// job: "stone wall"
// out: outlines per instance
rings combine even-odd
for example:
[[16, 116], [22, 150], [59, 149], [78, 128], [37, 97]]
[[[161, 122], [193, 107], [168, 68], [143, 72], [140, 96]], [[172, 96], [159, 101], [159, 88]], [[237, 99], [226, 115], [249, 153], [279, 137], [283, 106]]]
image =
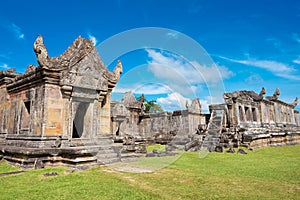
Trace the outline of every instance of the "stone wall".
[[112, 103], [112, 123], [111, 130], [115, 135], [120, 137], [129, 136], [133, 136], [137, 138], [153, 139], [160, 136], [163, 137], [162, 135], [169, 135], [187, 137], [191, 134], [193, 134], [198, 130], [201, 125], [205, 126], [206, 122], [206, 115], [201, 113], [201, 105], [199, 99], [195, 99], [190, 106], [188, 106], [187, 110], [180, 110], [172, 112], [150, 113], [143, 113], [143, 106], [142, 102], [137, 101], [131, 92], [126, 92], [121, 102], [116, 102]]

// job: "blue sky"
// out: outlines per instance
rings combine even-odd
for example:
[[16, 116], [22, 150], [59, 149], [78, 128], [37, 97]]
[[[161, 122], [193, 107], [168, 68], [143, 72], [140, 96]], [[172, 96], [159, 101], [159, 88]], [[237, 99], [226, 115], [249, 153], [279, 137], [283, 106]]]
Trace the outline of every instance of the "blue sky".
[[[238, 90], [252, 90], [259, 92], [262, 86], [266, 88], [268, 96], [272, 95], [277, 87], [281, 90], [280, 99], [291, 103], [296, 96], [300, 97], [300, 1], [258, 0], [204, 0], [200, 1], [168, 0], [148, 0], [140, 1], [136, 0], [78, 1], [12, 1], [1, 1], [0, 14], [0, 71], [11, 67], [16, 68], [18, 72], [24, 72], [28, 64], [37, 64], [33, 48], [33, 43], [38, 34], [42, 34], [50, 56], [58, 56], [69, 46], [78, 35], [89, 38], [95, 41], [97, 48], [112, 37], [125, 31], [146, 27], [166, 28], [166, 35], [172, 37], [171, 41], [179, 47], [184, 46], [186, 41], [181, 38], [188, 37], [197, 42], [214, 62], [219, 71], [219, 75], [212, 73], [211, 62], [195, 59], [191, 54], [195, 55], [204, 53], [191, 47], [186, 49], [188, 56], [182, 56], [172, 48], [167, 50], [163, 44], [156, 48], [150, 48], [145, 46], [117, 56], [113, 63], [106, 63], [112, 70], [118, 58], [122, 60], [124, 72], [112, 98], [120, 99], [121, 94], [116, 93], [131, 90], [138, 94], [144, 92], [148, 99], [156, 99], [168, 110], [177, 109], [185, 106], [185, 101], [199, 96], [205, 110], [207, 104], [221, 101], [221, 96], [215, 96], [211, 91], [218, 87], [227, 92]], [[137, 36], [124, 41], [118, 46], [114, 46], [111, 50], [129, 45], [134, 39], [139, 40]], [[154, 35], [150, 34], [146, 36], [151, 40]], [[102, 57], [106, 52], [99, 52]]]

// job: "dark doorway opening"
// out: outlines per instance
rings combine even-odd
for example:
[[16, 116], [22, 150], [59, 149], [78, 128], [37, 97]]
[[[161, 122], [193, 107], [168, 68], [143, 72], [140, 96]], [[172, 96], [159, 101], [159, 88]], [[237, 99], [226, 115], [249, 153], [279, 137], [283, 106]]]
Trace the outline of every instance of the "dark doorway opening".
[[31, 102], [29, 101], [25, 101], [27, 102], [24, 102], [25, 107], [28, 113], [29, 114], [30, 114], [31, 106]]
[[74, 119], [73, 120], [73, 127], [72, 138], [81, 138], [84, 132], [85, 122], [85, 116], [87, 111], [90, 104], [91, 103], [84, 102], [80, 102], [77, 107]]

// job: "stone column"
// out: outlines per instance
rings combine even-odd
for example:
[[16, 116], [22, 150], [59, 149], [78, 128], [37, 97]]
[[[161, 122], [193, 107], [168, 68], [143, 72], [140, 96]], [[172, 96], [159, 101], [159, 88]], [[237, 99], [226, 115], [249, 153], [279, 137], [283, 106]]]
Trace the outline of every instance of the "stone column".
[[103, 101], [102, 102], [100, 116], [100, 134], [103, 135], [107, 135], [111, 134], [110, 131], [110, 120], [111, 122], [110, 115], [110, 92], [108, 92], [105, 96]]

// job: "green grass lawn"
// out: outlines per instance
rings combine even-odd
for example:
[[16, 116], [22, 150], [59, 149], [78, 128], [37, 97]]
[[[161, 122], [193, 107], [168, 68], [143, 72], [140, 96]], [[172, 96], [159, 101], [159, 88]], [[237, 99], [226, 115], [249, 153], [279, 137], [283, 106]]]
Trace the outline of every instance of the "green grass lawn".
[[[69, 169], [63, 167], [55, 168], [49, 168], [38, 170], [33, 170], [20, 174], [2, 177], [0, 177], [0, 186], [1, 190], [0, 199], [171, 199], [288, 199], [300, 199], [300, 145], [295, 146], [291, 146], [271, 148], [271, 147], [256, 150], [245, 155], [222, 153], [210, 153], [204, 158], [199, 158], [199, 153], [194, 153], [186, 152], [170, 165], [152, 173], [132, 173], [115, 171], [112, 167], [95, 167], [88, 170], [69, 174], [64, 173]], [[152, 162], [159, 162], [159, 159], [163, 162], [169, 158], [150, 158], [143, 158], [137, 163], [123, 164], [127, 166], [147, 166]], [[0, 162], [0, 173], [19, 170], [20, 169], [12, 167], [4, 162]], [[59, 176], [47, 177], [42, 175], [48, 172], [57, 172]]]

